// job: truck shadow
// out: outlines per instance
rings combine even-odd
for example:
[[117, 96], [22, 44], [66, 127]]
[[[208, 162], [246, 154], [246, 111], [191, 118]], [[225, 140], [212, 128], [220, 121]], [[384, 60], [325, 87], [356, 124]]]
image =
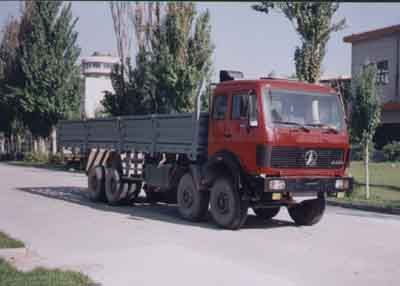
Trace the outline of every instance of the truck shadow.
[[[128, 215], [130, 219], [137, 220], [156, 220], [170, 223], [200, 227], [217, 230], [222, 230], [214, 225], [209, 213], [206, 221], [197, 223], [187, 221], [180, 218], [176, 205], [159, 203], [160, 204], [149, 204], [145, 202], [145, 198], [140, 197], [137, 203], [127, 203], [122, 206], [111, 206], [105, 203], [97, 203], [90, 201], [86, 194], [87, 188], [77, 187], [70, 187], [62, 186], [54, 187], [45, 186], [43, 187], [21, 187], [16, 189], [30, 194], [37, 195], [48, 198], [60, 200], [81, 205], [108, 212], [113, 212]], [[252, 229], [286, 227], [290, 226], [294, 227], [296, 225], [292, 222], [275, 219], [269, 220], [263, 220], [256, 216], [249, 214], [245, 224], [243, 225], [242, 229]]]

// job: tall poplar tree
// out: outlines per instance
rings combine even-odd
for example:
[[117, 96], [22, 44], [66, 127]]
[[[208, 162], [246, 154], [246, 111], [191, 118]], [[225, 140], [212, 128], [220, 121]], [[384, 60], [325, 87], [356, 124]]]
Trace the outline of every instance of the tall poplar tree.
[[20, 44], [19, 54], [23, 77], [23, 86], [16, 86], [16, 92], [19, 96], [24, 113], [24, 121], [34, 136], [48, 137], [51, 133], [53, 143], [52, 148], [53, 154], [56, 150], [55, 139], [55, 127], [58, 121], [65, 118], [79, 108], [79, 68], [77, 62], [80, 52], [76, 42], [78, 34], [75, 30], [77, 19], [72, 16], [71, 3], [65, 4], [61, 1], [35, 1], [29, 2], [24, 17], [23, 15], [19, 40]]
[[197, 15], [195, 4], [188, 2], [170, 2], [165, 4], [155, 3], [147, 3], [147, 9], [142, 8], [134, 10], [137, 14], [131, 19], [135, 19], [136, 40], [138, 45], [135, 68], [128, 72], [129, 76], [126, 85], [122, 85], [122, 75], [116, 68], [112, 76], [113, 86], [116, 93], [106, 93], [103, 102], [106, 110], [113, 115], [157, 113], [169, 113], [191, 111], [194, 105], [194, 96], [199, 83], [202, 79], [209, 80], [211, 73], [211, 57], [214, 47], [211, 41], [211, 33], [210, 16], [208, 11]]
[[365, 182], [365, 187], [366, 197], [368, 200], [370, 196], [369, 181], [369, 148], [372, 143], [372, 139], [380, 122], [380, 106], [376, 84], [376, 68], [374, 64], [366, 64], [354, 78], [352, 82], [352, 91], [350, 99], [351, 105], [350, 121], [351, 123], [351, 134], [355, 141], [361, 145], [364, 149], [364, 160]]
[[326, 52], [326, 46], [331, 34], [344, 28], [346, 19], [342, 19], [337, 22], [332, 21], [333, 16], [339, 7], [339, 3], [335, 2], [316, 2], [308, 1], [300, 2], [284, 1], [280, 2], [268, 1], [261, 1], [260, 3], [252, 6], [254, 10], [268, 14], [271, 8], [283, 13], [288, 20], [292, 23], [301, 40], [301, 46], [296, 48], [294, 56], [296, 69], [296, 74], [298, 79], [312, 83], [319, 81], [321, 74], [321, 65]]
[[15, 86], [21, 83], [21, 74], [20, 65], [18, 65], [18, 56], [17, 52], [19, 47], [19, 43], [18, 39], [20, 24], [18, 19], [14, 18], [10, 18], [6, 23], [4, 27], [0, 44], [0, 132], [4, 132], [8, 138], [9, 137], [17, 132], [17, 127], [21, 125], [21, 115], [19, 111], [17, 98], [14, 97], [10, 88], [10, 84]]

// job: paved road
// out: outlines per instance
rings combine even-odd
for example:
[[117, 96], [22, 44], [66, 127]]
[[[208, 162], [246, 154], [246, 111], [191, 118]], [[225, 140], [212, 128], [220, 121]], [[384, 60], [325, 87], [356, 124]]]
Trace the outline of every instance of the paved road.
[[232, 232], [215, 228], [212, 223], [190, 224], [180, 219], [175, 208], [171, 206], [112, 207], [90, 203], [85, 196], [86, 178], [81, 174], [11, 166], [0, 163], [0, 229], [26, 242], [35, 263], [50, 267], [60, 267], [82, 271], [104, 285], [116, 286], [121, 285], [225, 285], [295, 285], [400, 285], [400, 217], [330, 207], [321, 223], [313, 227], [294, 227], [284, 209], [273, 222], [263, 222], [251, 214], [243, 230]]

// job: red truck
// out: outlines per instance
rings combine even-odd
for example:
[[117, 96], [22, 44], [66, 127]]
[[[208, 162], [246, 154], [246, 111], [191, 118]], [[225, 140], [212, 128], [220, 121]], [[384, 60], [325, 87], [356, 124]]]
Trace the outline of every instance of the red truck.
[[61, 148], [77, 148], [87, 156], [86, 170], [88, 175], [89, 197], [95, 201], [106, 201], [114, 206], [127, 198], [135, 200], [143, 189], [149, 202], [159, 202], [176, 203], [181, 217], [193, 221], [204, 220], [209, 210], [216, 225], [229, 229], [239, 229], [245, 221], [250, 207], [254, 213], [264, 219], [272, 219], [284, 205], [297, 225], [313, 225], [321, 219], [325, 209], [327, 196], [339, 197], [352, 190], [353, 180], [344, 174], [349, 164], [349, 140], [343, 103], [336, 91], [326, 86], [282, 79], [264, 78], [253, 80], [244, 80], [240, 72], [220, 71], [220, 81], [213, 90], [208, 112], [199, 112], [200, 92], [197, 97], [196, 111], [191, 113], [164, 115], [132, 116], [60, 122], [58, 130], [58, 141]]

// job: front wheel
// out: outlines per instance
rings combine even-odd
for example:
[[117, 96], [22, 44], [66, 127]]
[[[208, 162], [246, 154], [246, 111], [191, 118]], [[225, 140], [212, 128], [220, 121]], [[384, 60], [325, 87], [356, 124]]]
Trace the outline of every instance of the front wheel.
[[303, 225], [310, 226], [318, 223], [321, 219], [324, 213], [326, 206], [326, 201], [325, 196], [321, 196], [316, 199], [308, 200], [302, 202], [293, 206], [289, 207], [288, 210], [289, 214], [294, 221], [298, 225]]
[[234, 188], [233, 184], [229, 178], [225, 177], [219, 177], [214, 183], [211, 189], [210, 202], [210, 208], [212, 216], [215, 222], [221, 227], [234, 230], [235, 229], [239, 229], [244, 223], [247, 217], [248, 205], [246, 201], [241, 200], [239, 192]]

